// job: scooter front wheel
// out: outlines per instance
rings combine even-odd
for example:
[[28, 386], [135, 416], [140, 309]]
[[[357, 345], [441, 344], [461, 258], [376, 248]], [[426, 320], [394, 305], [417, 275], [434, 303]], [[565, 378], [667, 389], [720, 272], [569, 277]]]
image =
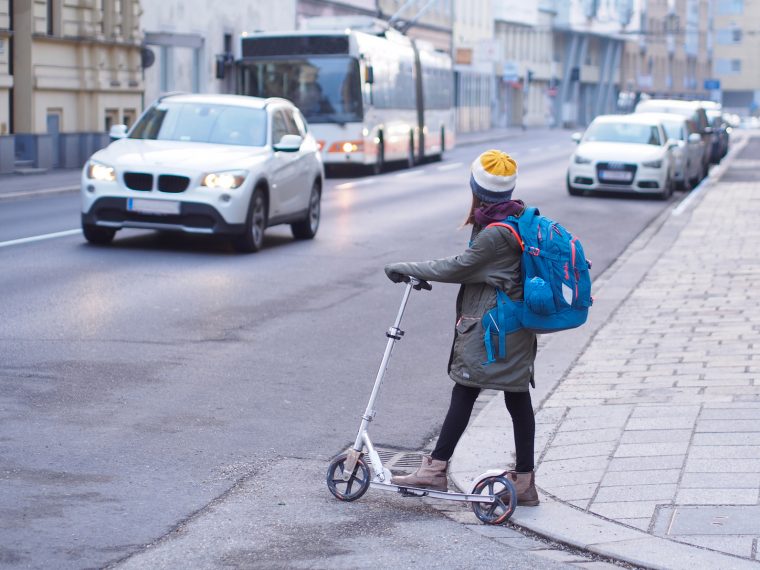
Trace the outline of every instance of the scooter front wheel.
[[334, 458], [330, 463], [328, 467], [326, 480], [328, 488], [333, 495], [340, 500], [348, 502], [356, 500], [365, 494], [370, 485], [370, 471], [366, 463], [362, 457], [359, 457], [355, 466], [350, 476], [344, 480], [345, 469], [345, 465], [347, 458], [347, 454], [343, 453]]
[[472, 502], [472, 509], [479, 520], [486, 524], [493, 525], [497, 525], [502, 524], [508, 520], [514, 512], [517, 502], [517, 497], [515, 487], [509, 480], [502, 476], [491, 476], [483, 479], [476, 484], [473, 489], [472, 494], [491, 495], [496, 499], [493, 503], [484, 503]]

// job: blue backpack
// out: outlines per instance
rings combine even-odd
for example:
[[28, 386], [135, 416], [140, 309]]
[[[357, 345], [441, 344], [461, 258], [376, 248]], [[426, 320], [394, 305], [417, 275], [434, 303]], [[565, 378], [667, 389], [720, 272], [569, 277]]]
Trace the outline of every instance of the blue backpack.
[[498, 336], [498, 359], [506, 359], [506, 336], [520, 329], [525, 329], [538, 334], [551, 333], [578, 327], [587, 321], [588, 311], [593, 301], [591, 295], [590, 263], [586, 258], [581, 243], [561, 225], [546, 217], [541, 216], [537, 208], [528, 207], [519, 218], [511, 216], [504, 220], [487, 226], [502, 226], [512, 231], [522, 248], [522, 270], [524, 297], [523, 301], [512, 301], [503, 291], [497, 290], [497, 305], [483, 316], [484, 340], [489, 363], [494, 361], [493, 335]]

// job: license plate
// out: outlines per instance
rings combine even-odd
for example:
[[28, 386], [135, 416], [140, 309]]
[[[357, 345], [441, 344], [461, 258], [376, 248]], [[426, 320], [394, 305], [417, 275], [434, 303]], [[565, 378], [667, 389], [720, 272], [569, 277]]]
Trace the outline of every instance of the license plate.
[[603, 180], [622, 181], [628, 182], [632, 180], [633, 176], [631, 172], [625, 171], [599, 171], [599, 178]]
[[164, 215], [176, 215], [180, 213], [180, 202], [176, 201], [156, 200], [129, 198], [127, 202], [127, 210], [134, 212]]

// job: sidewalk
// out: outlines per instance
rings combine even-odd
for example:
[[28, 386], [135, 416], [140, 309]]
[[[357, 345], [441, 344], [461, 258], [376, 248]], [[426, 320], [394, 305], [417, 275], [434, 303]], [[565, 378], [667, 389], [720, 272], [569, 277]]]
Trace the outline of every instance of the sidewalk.
[[[760, 257], [755, 246], [760, 233], [760, 136], [754, 135], [742, 150], [739, 145], [690, 201], [664, 213], [594, 285], [596, 301], [588, 324], [577, 331], [541, 337], [537, 368], [537, 460], [536, 480], [543, 504], [535, 508], [518, 508], [510, 522], [549, 538], [615, 559], [650, 568], [684, 569], [705, 568], [760, 568], [760, 354], [760, 292], [755, 288], [760, 275]], [[476, 475], [496, 466], [513, 464], [511, 427], [500, 397], [494, 397], [472, 423], [452, 460], [451, 475], [458, 487], [466, 489]]]
[[20, 198], [32, 195], [47, 195], [78, 191], [80, 187], [81, 168], [76, 169], [57, 169], [37, 174], [6, 174], [0, 175], [0, 201]]

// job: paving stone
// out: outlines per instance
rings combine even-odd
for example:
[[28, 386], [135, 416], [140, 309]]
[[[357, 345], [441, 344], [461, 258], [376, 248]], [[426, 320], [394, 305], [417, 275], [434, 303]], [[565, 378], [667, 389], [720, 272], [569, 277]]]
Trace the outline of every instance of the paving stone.
[[684, 473], [678, 486], [682, 489], [689, 488], [714, 489], [726, 488], [739, 489], [756, 489], [760, 488], [760, 473]]
[[679, 405], [676, 404], [667, 406], [639, 406], [634, 409], [630, 418], [660, 418], [664, 415], [675, 416], [687, 416], [696, 418], [700, 411], [701, 407], [694, 405]]
[[671, 443], [648, 443], [620, 444], [614, 453], [614, 457], [637, 457], [664, 456], [686, 454], [688, 447], [688, 441]]
[[631, 418], [626, 426], [626, 430], [655, 430], [660, 429], [664, 430], [679, 429], [689, 429], [693, 427], [694, 423], [694, 418], [690, 416], [667, 416], [663, 417], [639, 418]]
[[606, 502], [601, 502], [594, 500], [589, 507], [590, 511], [610, 519], [635, 518], [644, 518], [651, 519], [657, 506], [663, 502], [651, 501]]
[[594, 430], [606, 428], [622, 427], [626, 421], [626, 416], [622, 415], [608, 416], [588, 417], [572, 419], [568, 419], [563, 422], [560, 427], [560, 431]]
[[634, 407], [623, 404], [622, 406], [608, 406], [602, 407], [596, 410], [590, 410], [587, 408], [574, 408], [569, 410], [567, 416], [568, 420], [573, 419], [593, 417], [592, 418], [603, 416], [606, 417], [628, 417]]
[[696, 446], [701, 445], [760, 445], [760, 431], [755, 432], [731, 433], [695, 433], [693, 438], [692, 445]]
[[620, 444], [651, 443], [670, 443], [690, 441], [692, 436], [692, 429], [684, 429], [682, 430], [647, 430], [625, 431], [620, 438]]
[[691, 458], [702, 459], [716, 458], [749, 459], [760, 459], [760, 447], [756, 446], [734, 446], [727, 445], [723, 446], [695, 446], [690, 450], [689, 455]]
[[608, 471], [604, 476], [601, 482], [601, 486], [605, 487], [627, 485], [654, 484], [669, 483], [677, 483], [681, 474], [681, 469], [662, 469], [660, 470], [620, 471]]
[[757, 420], [745, 419], [724, 420], [714, 419], [707, 421], [698, 421], [696, 428], [696, 432], [724, 433], [747, 432], [756, 432], [760, 431], [760, 425]]
[[586, 570], [618, 570], [621, 568], [616, 565], [602, 561], [586, 561], [588, 562], [576, 563], [571, 563], [574, 567]]
[[613, 458], [609, 463], [608, 471], [634, 471], [682, 468], [686, 456], [654, 456], [656, 457], [633, 458]]
[[594, 504], [605, 502], [618, 502], [663, 501], [668, 502], [672, 500], [676, 493], [678, 487], [674, 484], [662, 484], [658, 485], [639, 485], [607, 487], [601, 487], [594, 499]]
[[685, 472], [698, 473], [718, 473], [722, 472], [737, 473], [751, 473], [760, 471], [760, 459], [696, 459], [688, 458], [685, 467]]
[[[745, 488], [738, 489], [716, 488], [681, 488], [676, 495], [675, 502], [680, 505], [754, 505], [758, 503], [759, 495], [757, 487], [753, 489]], [[760, 534], [760, 525], [757, 530]]]
[[555, 461], [541, 461], [537, 470], [542, 474], [557, 475], [564, 473], [570, 473], [591, 470], [598, 470], [606, 468], [609, 462], [609, 458], [605, 455], [600, 457], [591, 457], [579, 459], [570, 459]]
[[541, 470], [537, 476], [537, 483], [540, 487], [549, 489], [555, 487], [575, 485], [590, 484], [592, 483], [597, 484], [601, 481], [605, 471], [604, 469], [597, 469], [595, 470], [590, 470], [573, 472], [548, 474]]
[[596, 491], [597, 487], [596, 483], [586, 484], [563, 486], [558, 486], [548, 487], [545, 483], [542, 487], [564, 501], [573, 501], [590, 500]]
[[552, 441], [552, 445], [560, 446], [586, 443], [590, 441], [599, 442], [611, 442], [618, 441], [624, 433], [621, 428], [603, 428], [605, 429], [574, 431], [564, 431], [556, 433]]
[[548, 461], [608, 455], [612, 454], [618, 442], [613, 441], [565, 445], [557, 445], [555, 440], [544, 456], [543, 460]]
[[732, 406], [729, 408], [705, 408], [700, 415], [700, 421], [722, 419], [732, 420], [739, 419], [756, 420], [760, 421], [760, 407], [744, 408], [738, 408], [738, 406]]

